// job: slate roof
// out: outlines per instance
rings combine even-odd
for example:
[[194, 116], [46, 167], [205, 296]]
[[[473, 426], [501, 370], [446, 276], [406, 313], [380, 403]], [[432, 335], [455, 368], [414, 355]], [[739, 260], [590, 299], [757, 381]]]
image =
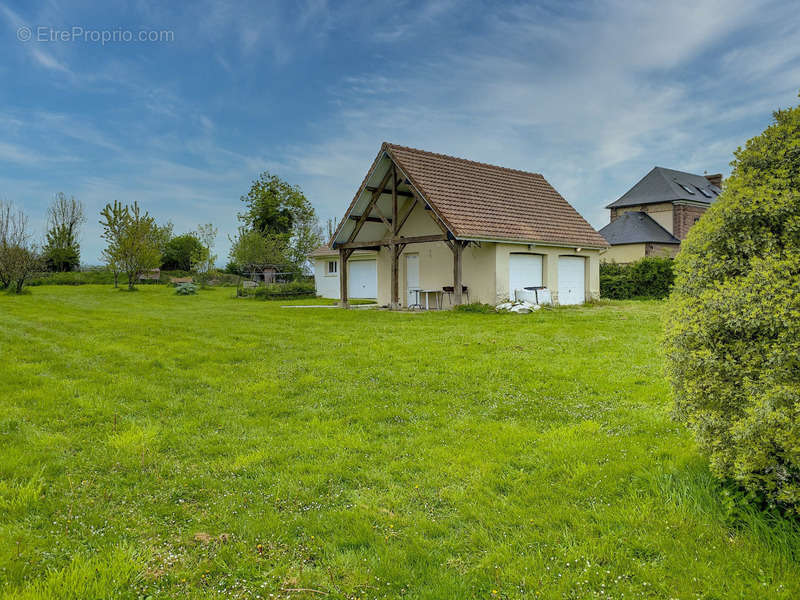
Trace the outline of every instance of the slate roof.
[[[539, 174], [487, 164], [384, 142], [373, 166], [377, 165], [384, 152], [395, 162], [406, 178], [439, 216], [455, 238], [460, 239], [535, 242], [576, 245], [591, 247], [604, 247], [608, 245], [603, 237]], [[345, 220], [364, 190], [369, 176], [369, 172], [346, 214]]]
[[[606, 206], [606, 208], [615, 208], [671, 201], [688, 201], [710, 205], [721, 191], [719, 187], [712, 184], [706, 176], [689, 173], [661, 167], [655, 167], [622, 196], [617, 200]], [[720, 177], [712, 174], [711, 178]]]
[[676, 238], [647, 214], [643, 212], [630, 211], [623, 214], [601, 229], [599, 233], [612, 245], [639, 243], [653, 243], [680, 244], [680, 240]]

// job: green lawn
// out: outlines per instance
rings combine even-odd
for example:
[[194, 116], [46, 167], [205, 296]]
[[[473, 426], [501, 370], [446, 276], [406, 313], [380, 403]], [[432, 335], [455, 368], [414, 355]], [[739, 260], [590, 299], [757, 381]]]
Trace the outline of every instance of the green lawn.
[[750, 511], [739, 510], [711, 476], [684, 429], [669, 419], [670, 396], [661, 372], [658, 344], [662, 303], [615, 303], [518, 315], [447, 313], [408, 314], [371, 310], [280, 308], [284, 303], [234, 299], [231, 288], [181, 298], [161, 285], [127, 293], [100, 286], [38, 287], [22, 297], [0, 296], [0, 597], [45, 598], [235, 597], [242, 598], [796, 598], [800, 593], [800, 527]]

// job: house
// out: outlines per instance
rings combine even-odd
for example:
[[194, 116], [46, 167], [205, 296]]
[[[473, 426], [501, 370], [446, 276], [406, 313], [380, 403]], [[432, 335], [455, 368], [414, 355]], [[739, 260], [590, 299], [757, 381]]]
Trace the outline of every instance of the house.
[[651, 171], [621, 197], [607, 206], [610, 211], [610, 223], [599, 231], [611, 246], [601, 257], [604, 262], [630, 263], [646, 256], [663, 256], [674, 257], [692, 225], [697, 222], [721, 191], [722, 175], [698, 175], [655, 166]]
[[[541, 175], [390, 144], [384, 142], [326, 249], [320, 249], [314, 258], [325, 266], [317, 271], [318, 290], [324, 295], [332, 295], [333, 269], [338, 273], [338, 296], [345, 307], [355, 286], [374, 293], [379, 304], [396, 308], [429, 303], [449, 307], [467, 301], [494, 304], [515, 296], [515, 291], [527, 287], [548, 287], [554, 303], [577, 304], [599, 296], [599, 253], [609, 245]], [[331, 284], [325, 283], [326, 274], [331, 276]], [[331, 252], [338, 252], [338, 263]], [[361, 282], [353, 287], [350, 280]]]

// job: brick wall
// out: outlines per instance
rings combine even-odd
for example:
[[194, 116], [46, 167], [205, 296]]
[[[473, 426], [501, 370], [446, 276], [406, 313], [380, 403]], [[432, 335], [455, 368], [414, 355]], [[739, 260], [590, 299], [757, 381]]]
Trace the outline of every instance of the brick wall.
[[680, 240], [684, 240], [693, 223], [703, 215], [707, 208], [687, 205], [675, 204], [673, 208], [673, 235]]

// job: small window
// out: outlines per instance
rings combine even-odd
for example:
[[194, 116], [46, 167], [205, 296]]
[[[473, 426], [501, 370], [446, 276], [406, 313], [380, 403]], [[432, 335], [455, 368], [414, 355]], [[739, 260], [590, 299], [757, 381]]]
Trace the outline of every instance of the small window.
[[696, 194], [695, 193], [692, 189], [688, 188], [690, 187], [679, 182], [680, 187], [681, 187], [688, 193], [692, 195]]
[[695, 217], [693, 222], [696, 224], [699, 220], [699, 217]]
[[698, 191], [704, 196], [707, 198], [712, 198], [711, 194], [707, 191], [697, 186], [695, 186]]
[[328, 261], [327, 266], [327, 273], [330, 274], [336, 274], [338, 270], [338, 262], [336, 261]]

